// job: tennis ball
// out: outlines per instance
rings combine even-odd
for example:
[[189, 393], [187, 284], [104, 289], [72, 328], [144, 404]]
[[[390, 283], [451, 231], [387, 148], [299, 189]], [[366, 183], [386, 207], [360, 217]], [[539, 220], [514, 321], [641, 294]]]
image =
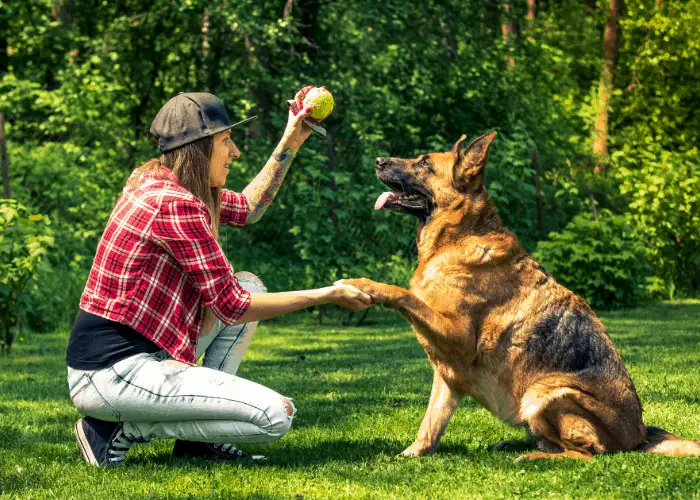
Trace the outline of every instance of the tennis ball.
[[322, 120], [331, 114], [334, 108], [334, 100], [332, 94], [323, 86], [321, 87], [315, 87], [308, 92], [304, 100], [304, 107], [311, 107], [310, 118], [317, 120]]

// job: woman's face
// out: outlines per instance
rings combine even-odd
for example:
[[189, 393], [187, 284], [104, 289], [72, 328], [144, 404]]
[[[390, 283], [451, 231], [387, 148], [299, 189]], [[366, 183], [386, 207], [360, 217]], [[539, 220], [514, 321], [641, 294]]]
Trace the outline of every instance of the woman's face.
[[240, 152], [236, 146], [230, 138], [230, 129], [213, 136], [213, 147], [210, 164], [210, 183], [212, 187], [224, 187], [232, 159], [240, 157]]

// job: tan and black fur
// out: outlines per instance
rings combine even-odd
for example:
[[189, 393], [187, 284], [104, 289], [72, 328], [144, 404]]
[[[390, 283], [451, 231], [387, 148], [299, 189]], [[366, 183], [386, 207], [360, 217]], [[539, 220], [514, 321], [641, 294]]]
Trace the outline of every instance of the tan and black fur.
[[377, 158], [375, 166], [378, 178], [396, 191], [383, 207], [418, 216], [417, 244], [419, 261], [408, 290], [366, 279], [342, 280], [372, 295], [376, 301], [399, 311], [410, 322], [435, 371], [429, 405], [414, 443], [401, 454], [420, 456], [434, 452], [453, 412], [465, 396], [471, 396], [505, 422], [528, 428], [530, 442], [499, 443], [499, 449], [522, 449], [532, 445], [541, 451], [522, 455], [519, 459], [566, 457], [589, 458], [595, 454], [635, 450], [673, 455], [700, 455], [700, 442], [681, 440], [661, 429], [644, 427], [641, 404], [627, 370], [604, 327], [585, 301], [557, 282], [539, 263], [529, 256], [512, 232], [504, 227], [482, 182], [489, 148], [497, 133], [491, 132], [467, 144], [463, 135], [449, 152], [422, 155], [414, 159]]

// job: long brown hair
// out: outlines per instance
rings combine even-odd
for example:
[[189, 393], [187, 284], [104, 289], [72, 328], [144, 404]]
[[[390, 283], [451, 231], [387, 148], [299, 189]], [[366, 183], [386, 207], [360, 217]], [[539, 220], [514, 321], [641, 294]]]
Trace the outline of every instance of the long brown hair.
[[213, 148], [213, 136], [209, 136], [164, 153], [159, 158], [150, 160], [138, 167], [137, 173], [129, 182], [129, 187], [135, 186], [139, 181], [142, 175], [148, 172], [155, 171], [164, 166], [171, 170], [178, 180], [179, 185], [186, 189], [205, 204], [209, 210], [212, 221], [212, 232], [218, 240], [221, 205], [221, 187], [211, 187], [210, 174], [210, 161]]
[[[221, 201], [221, 187], [211, 187], [210, 174], [210, 162], [213, 149], [213, 136], [209, 136], [164, 153], [157, 159], [153, 159], [138, 167], [136, 175], [129, 180], [130, 189], [138, 183], [143, 174], [157, 170], [164, 166], [171, 170], [178, 180], [179, 185], [186, 189], [205, 204], [209, 210], [212, 222], [211, 228], [215, 238], [218, 240], [220, 219]], [[202, 334], [206, 333], [213, 325], [216, 318], [210, 308], [204, 307]]]

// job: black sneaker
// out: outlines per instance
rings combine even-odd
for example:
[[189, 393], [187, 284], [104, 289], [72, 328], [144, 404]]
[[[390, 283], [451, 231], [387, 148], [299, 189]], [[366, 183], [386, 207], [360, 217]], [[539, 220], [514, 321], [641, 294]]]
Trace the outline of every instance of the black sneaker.
[[220, 460], [232, 460], [253, 461], [266, 460], [266, 457], [261, 455], [250, 455], [230, 444], [216, 444], [181, 440], [177, 439], [173, 451], [174, 458], [196, 458]]
[[82, 455], [86, 462], [99, 467], [116, 466], [122, 466], [126, 454], [134, 442], [126, 437], [123, 432], [123, 423], [103, 421], [89, 417], [83, 417], [75, 423], [74, 430]]

